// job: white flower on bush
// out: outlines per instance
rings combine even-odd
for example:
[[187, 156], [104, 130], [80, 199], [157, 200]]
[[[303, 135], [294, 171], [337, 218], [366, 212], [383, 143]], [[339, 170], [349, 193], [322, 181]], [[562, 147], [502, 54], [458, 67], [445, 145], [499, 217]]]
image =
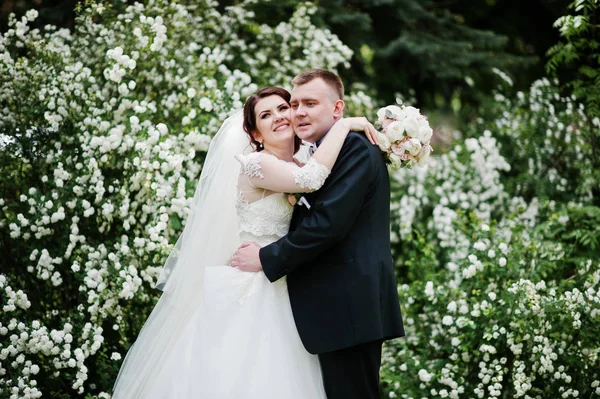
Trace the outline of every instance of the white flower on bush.
[[497, 350], [496, 349], [494, 346], [485, 344], [480, 346], [479, 350], [483, 351], [481, 352], [486, 352], [491, 354], [495, 354]]
[[487, 245], [482, 241], [477, 241], [474, 245], [473, 244], [474, 248], [480, 251], [485, 251], [487, 249]]
[[213, 104], [210, 98], [206, 97], [202, 97], [199, 102], [199, 107], [203, 110], [207, 112], [211, 112], [213, 108]]
[[427, 295], [432, 300], [435, 295], [435, 291], [433, 282], [429, 281], [426, 283], [425, 290], [425, 295]]
[[504, 243], [500, 243], [498, 247], [502, 253], [506, 255], [508, 252], [508, 246]]
[[33, 22], [37, 18], [39, 14], [37, 10], [33, 9], [29, 10], [28, 10], [25, 15], [27, 19], [29, 22]]
[[450, 312], [455, 313], [457, 310], [457, 303], [455, 301], [451, 301], [447, 306], [447, 310]]
[[425, 383], [431, 382], [430, 381], [433, 376], [434, 375], [428, 372], [428, 371], [424, 369], [420, 369], [418, 372], [418, 376], [421, 381]]

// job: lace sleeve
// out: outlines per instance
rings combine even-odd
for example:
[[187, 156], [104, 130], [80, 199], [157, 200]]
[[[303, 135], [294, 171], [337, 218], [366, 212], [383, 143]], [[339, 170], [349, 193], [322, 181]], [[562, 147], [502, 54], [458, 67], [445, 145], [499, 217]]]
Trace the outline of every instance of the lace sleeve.
[[260, 162], [261, 158], [261, 154], [256, 152], [246, 155], [236, 155], [235, 157], [241, 164], [241, 172], [247, 176], [253, 178], [257, 178], [264, 179], [264, 176], [261, 171], [261, 164]]
[[318, 162], [316, 159], [312, 158], [305, 165], [301, 167], [294, 163], [283, 161], [269, 154], [257, 153], [253, 153], [246, 156], [235, 156], [242, 165], [241, 172], [247, 176], [250, 182], [254, 187], [266, 189], [272, 191], [290, 193], [309, 192], [317, 190], [323, 185], [330, 172], [328, 168]]
[[323, 185], [330, 172], [326, 167], [318, 162], [315, 158], [311, 158], [304, 166], [297, 169], [292, 172], [296, 184], [301, 187], [312, 191], [317, 190]]

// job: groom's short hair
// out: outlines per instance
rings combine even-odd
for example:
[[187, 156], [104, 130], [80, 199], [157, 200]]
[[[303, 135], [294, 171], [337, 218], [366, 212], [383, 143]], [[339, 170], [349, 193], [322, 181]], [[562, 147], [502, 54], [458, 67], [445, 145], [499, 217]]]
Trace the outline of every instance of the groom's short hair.
[[314, 80], [319, 78], [323, 80], [326, 84], [332, 88], [340, 99], [343, 100], [344, 96], [344, 87], [342, 82], [340, 78], [334, 73], [325, 69], [310, 69], [299, 73], [293, 78], [292, 83], [294, 85], [303, 85], [308, 83]]

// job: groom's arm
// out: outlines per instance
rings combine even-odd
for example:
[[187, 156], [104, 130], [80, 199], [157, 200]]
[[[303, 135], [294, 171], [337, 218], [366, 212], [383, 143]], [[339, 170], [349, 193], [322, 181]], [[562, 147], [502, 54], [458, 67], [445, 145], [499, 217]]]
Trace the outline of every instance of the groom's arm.
[[259, 255], [264, 273], [270, 281], [275, 281], [284, 276], [299, 266], [308, 263], [330, 247], [342, 241], [355, 222], [368, 191], [373, 166], [369, 150], [370, 143], [361, 135], [354, 133], [348, 136], [333, 170], [322, 189], [318, 192], [317, 199], [311, 206], [311, 212], [309, 216], [304, 217], [296, 229], [277, 241], [260, 249]]

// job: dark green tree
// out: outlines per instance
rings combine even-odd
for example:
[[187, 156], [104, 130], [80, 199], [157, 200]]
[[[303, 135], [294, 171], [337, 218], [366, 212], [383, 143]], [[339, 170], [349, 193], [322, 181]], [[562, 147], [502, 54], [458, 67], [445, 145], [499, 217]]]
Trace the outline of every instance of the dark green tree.
[[[495, 86], [498, 79], [490, 79], [494, 67], [508, 72], [520, 89], [525, 88], [543, 73], [540, 60], [551, 45], [557, 41], [558, 34], [551, 27], [551, 23], [564, 12], [567, 0], [535, 0], [524, 2], [517, 0], [487, 0], [483, 2], [459, 0], [315, 0], [320, 9], [315, 22], [328, 27], [355, 51], [351, 69], [341, 72], [346, 83], [364, 83], [377, 97], [386, 102], [393, 102], [397, 94], [416, 98], [418, 105], [428, 108], [478, 104]], [[0, 9], [4, 21], [9, 11], [22, 15], [28, 7], [40, 10], [40, 23], [51, 23], [61, 27], [72, 27], [73, 8], [78, 0], [22, 0], [6, 2]], [[278, 2], [257, 2], [252, 6], [257, 14], [256, 22], [273, 26], [288, 17], [298, 4], [292, 0], [282, 0]], [[222, 9], [241, 0], [220, 0], [218, 7]]]
[[[327, 26], [355, 51], [351, 70], [342, 72], [344, 80], [350, 83], [361, 82], [367, 84], [384, 101], [392, 103], [398, 93], [416, 98], [418, 104], [427, 107], [448, 106], [453, 98], [477, 104], [481, 92], [487, 93], [495, 86], [489, 78], [493, 68], [511, 71], [524, 88], [542, 73], [537, 62], [554, 41], [550, 24], [556, 17], [548, 6], [538, 1], [526, 6], [512, 0], [479, 2], [427, 0], [370, 0], [364, 1], [322, 0], [318, 2], [320, 13], [314, 17]], [[275, 23], [292, 11], [295, 1], [283, 1], [276, 4], [256, 4], [255, 10], [260, 21], [269, 24]], [[545, 32], [550, 34], [540, 36], [539, 31]]]

